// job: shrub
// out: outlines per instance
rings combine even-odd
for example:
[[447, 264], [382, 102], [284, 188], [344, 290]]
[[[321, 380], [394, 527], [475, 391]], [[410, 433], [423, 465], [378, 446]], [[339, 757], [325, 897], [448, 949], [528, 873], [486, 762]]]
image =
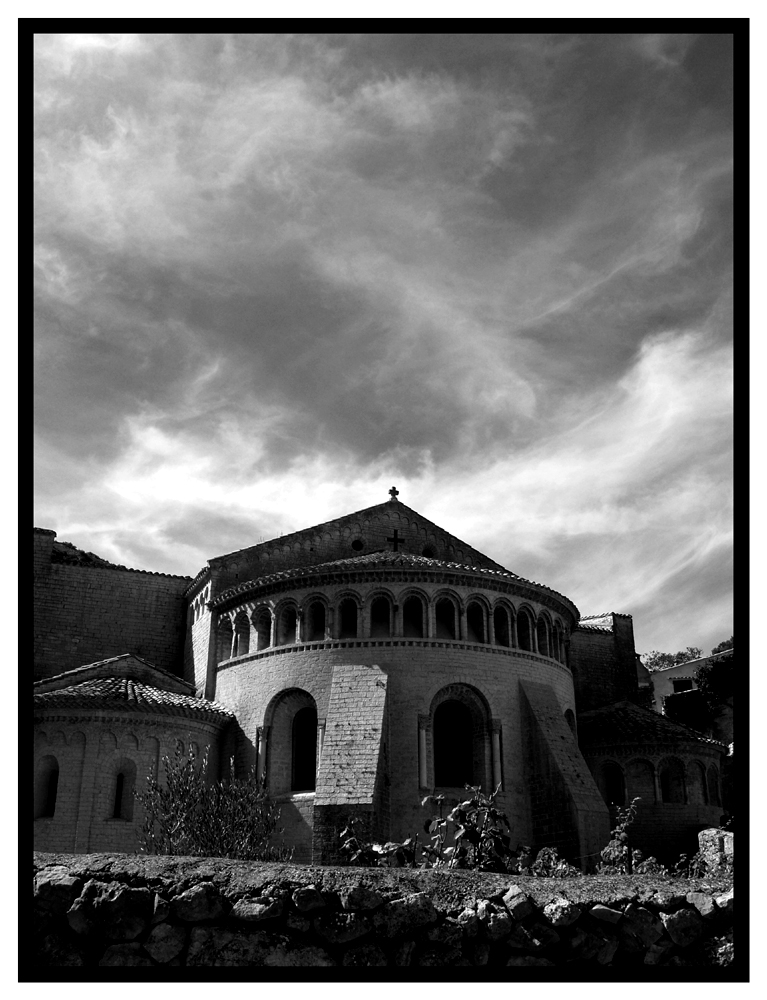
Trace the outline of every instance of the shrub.
[[192, 747], [186, 756], [179, 744], [172, 758], [166, 755], [162, 758], [165, 780], [161, 785], [155, 768], [148, 777], [145, 791], [134, 791], [134, 796], [144, 809], [144, 820], [139, 834], [142, 853], [153, 854], [216, 857], [268, 861], [286, 861], [292, 859], [292, 848], [271, 846], [271, 839], [278, 833], [279, 809], [269, 799], [263, 782], [258, 779], [254, 767], [245, 778], [220, 781], [208, 781], [208, 748], [200, 759]]

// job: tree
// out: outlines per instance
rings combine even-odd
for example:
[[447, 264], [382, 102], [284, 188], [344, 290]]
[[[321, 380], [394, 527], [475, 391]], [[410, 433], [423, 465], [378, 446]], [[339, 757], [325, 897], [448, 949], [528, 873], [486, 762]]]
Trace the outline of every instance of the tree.
[[652, 672], [696, 659], [702, 656], [702, 650], [697, 647], [687, 647], [686, 649], [673, 654], [666, 653], [655, 651], [642, 655], [642, 662], [647, 669]]
[[156, 769], [148, 776], [146, 791], [134, 791], [134, 797], [144, 806], [144, 820], [140, 834], [141, 852], [153, 854], [215, 857], [270, 861], [287, 861], [292, 857], [292, 849], [272, 846], [270, 842], [277, 831], [280, 811], [268, 798], [263, 782], [259, 780], [254, 769], [244, 778], [212, 782], [208, 780], [209, 752], [207, 748], [200, 760], [191, 747], [187, 757], [179, 743], [172, 759], [166, 754], [162, 759], [166, 782], [160, 784]]
[[732, 649], [733, 647], [733, 635], [730, 638], [721, 642], [711, 650], [711, 656], [725, 650]]
[[696, 671], [694, 677], [698, 688], [709, 709], [713, 712], [734, 696], [734, 654], [730, 654], [705, 664]]

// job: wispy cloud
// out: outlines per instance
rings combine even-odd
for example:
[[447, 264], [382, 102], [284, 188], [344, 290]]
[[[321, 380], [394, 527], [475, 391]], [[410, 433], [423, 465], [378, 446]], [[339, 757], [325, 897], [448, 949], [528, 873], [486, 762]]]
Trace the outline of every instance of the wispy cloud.
[[[635, 610], [640, 645], [705, 644], [725, 613], [701, 623], [700, 562], [726, 551], [729, 528], [729, 229], [728, 38], [719, 35], [718, 61], [711, 63], [709, 36], [353, 36], [41, 35], [37, 52], [37, 226], [38, 522], [113, 559], [192, 574], [208, 556], [383, 500], [394, 476], [407, 502], [519, 572], [563, 590], [585, 610]], [[670, 581], [688, 600], [690, 634], [661, 615]], [[710, 601], [726, 607], [727, 582], [706, 569]]]

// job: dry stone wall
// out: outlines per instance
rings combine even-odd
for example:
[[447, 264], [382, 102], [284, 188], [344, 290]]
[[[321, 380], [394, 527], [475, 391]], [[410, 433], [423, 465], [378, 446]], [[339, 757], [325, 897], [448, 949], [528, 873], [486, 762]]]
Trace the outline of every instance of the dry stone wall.
[[224, 860], [116, 855], [36, 855], [35, 859], [35, 926], [27, 978], [47, 968], [126, 966], [151, 968], [177, 966], [347, 967], [360, 973], [361, 968], [443, 967], [498, 968], [566, 966], [602, 975], [610, 968], [633, 968], [646, 977], [649, 967], [732, 966], [733, 889], [725, 880], [664, 880], [652, 877], [543, 879], [461, 872], [305, 867]]

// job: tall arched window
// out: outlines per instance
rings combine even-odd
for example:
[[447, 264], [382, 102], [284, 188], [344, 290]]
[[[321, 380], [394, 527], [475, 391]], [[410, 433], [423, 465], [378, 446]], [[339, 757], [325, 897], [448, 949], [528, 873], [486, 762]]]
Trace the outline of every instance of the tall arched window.
[[521, 609], [518, 616], [517, 624], [519, 648], [528, 651], [533, 651], [532, 630], [532, 625], [530, 617], [528, 613], [525, 609]]
[[437, 707], [434, 714], [434, 751], [435, 785], [440, 786], [461, 786], [475, 783], [473, 760], [474, 738], [472, 714], [466, 704], [453, 700], [446, 700]]
[[414, 595], [407, 598], [404, 602], [402, 608], [403, 635], [406, 637], [419, 638], [423, 638], [424, 634], [424, 607], [423, 602], [420, 597]]
[[305, 637], [307, 641], [320, 641], [325, 639], [326, 629], [326, 614], [324, 604], [320, 601], [314, 601], [307, 607], [306, 618], [306, 633]]
[[468, 642], [484, 643], [487, 641], [486, 637], [485, 616], [484, 609], [479, 602], [473, 601], [468, 604], [466, 616], [467, 638]]
[[261, 650], [268, 648], [271, 642], [271, 614], [268, 609], [264, 608], [256, 612], [254, 619], [254, 624], [257, 642], [256, 649]]
[[125, 760], [120, 763], [119, 769], [115, 777], [112, 816], [119, 819], [132, 820], [133, 816], [133, 805], [134, 799], [133, 792], [135, 787], [136, 767], [133, 761]]
[[507, 647], [511, 647], [511, 638], [510, 619], [508, 611], [504, 606], [500, 605], [494, 609], [494, 614], [493, 619], [496, 644]]
[[457, 615], [456, 607], [452, 600], [448, 598], [442, 598], [437, 601], [435, 609], [436, 638], [451, 639], [456, 639], [457, 635], [456, 619]]
[[372, 638], [383, 638], [391, 636], [391, 604], [388, 598], [380, 596], [373, 600], [371, 607], [371, 613], [370, 634]]
[[218, 662], [229, 659], [232, 655], [233, 637], [232, 623], [229, 617], [224, 616], [219, 620], [217, 628], [217, 658]]
[[295, 606], [290, 605], [282, 609], [278, 621], [278, 628], [277, 645], [281, 645], [292, 644], [296, 642], [296, 633], [297, 615]]
[[627, 793], [630, 800], [636, 797], [642, 798], [643, 802], [649, 805], [653, 804], [656, 798], [654, 773], [653, 766], [649, 761], [641, 759], [634, 759], [627, 764], [626, 771], [628, 789]]
[[601, 764], [599, 786], [604, 800], [608, 806], [623, 806], [625, 802], [625, 785], [623, 772], [620, 766], [613, 762], [608, 761]]
[[249, 652], [250, 638], [250, 622], [246, 613], [243, 610], [236, 615], [234, 626], [235, 636], [235, 642], [233, 648], [233, 655], [240, 656], [247, 654]]
[[357, 639], [357, 606], [355, 601], [350, 598], [343, 599], [339, 606], [339, 639]]
[[684, 768], [681, 761], [676, 758], [666, 758], [659, 767], [659, 779], [661, 791], [662, 802], [683, 804], [685, 800], [684, 783]]
[[57, 798], [59, 778], [59, 768], [57, 759], [52, 755], [46, 755], [40, 760], [37, 770], [37, 780], [35, 788], [35, 818], [53, 817], [55, 813]]
[[539, 617], [537, 625], [537, 631], [538, 651], [540, 655], [546, 656], [550, 656], [550, 649], [548, 623], [544, 617]]
[[316, 707], [308, 706], [298, 710], [293, 718], [292, 729], [292, 760], [291, 789], [295, 791], [314, 791], [316, 786], [317, 717]]
[[704, 766], [700, 762], [694, 761], [688, 765], [688, 783], [687, 781], [689, 803], [696, 804], [707, 805], [709, 800], [707, 788], [706, 773]]
[[717, 807], [721, 806], [721, 801], [719, 789], [719, 776], [717, 768], [713, 764], [709, 766], [707, 773], [707, 779], [708, 795], [710, 804]]

